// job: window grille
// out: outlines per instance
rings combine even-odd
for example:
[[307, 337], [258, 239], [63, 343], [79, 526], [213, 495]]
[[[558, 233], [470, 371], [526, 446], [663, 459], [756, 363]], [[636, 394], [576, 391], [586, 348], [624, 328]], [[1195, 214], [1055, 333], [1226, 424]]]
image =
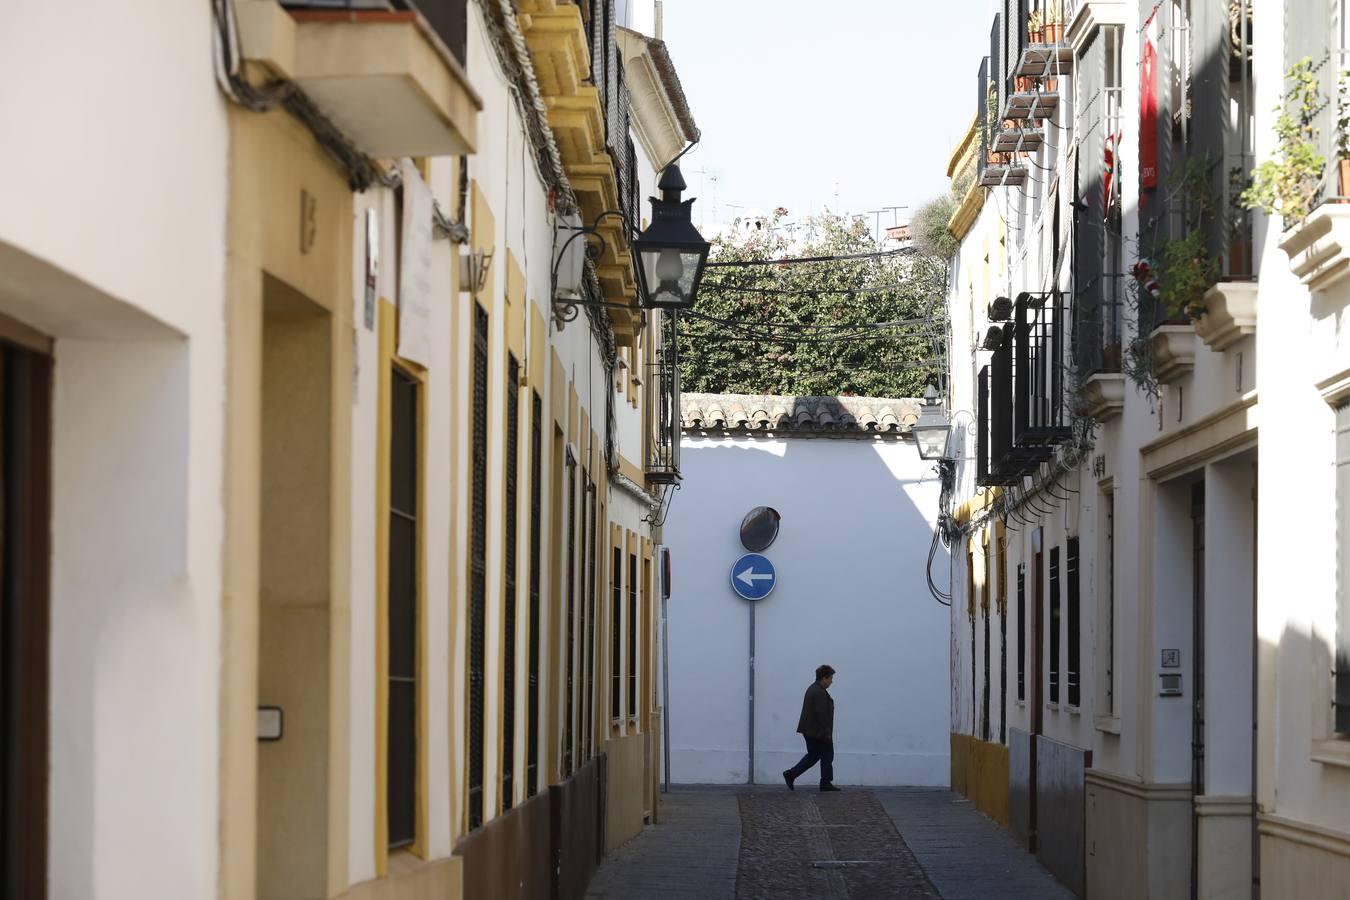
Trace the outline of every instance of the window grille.
[[391, 381], [390, 509], [388, 555], [388, 649], [387, 800], [388, 840], [391, 847], [410, 845], [415, 838], [417, 751], [417, 626], [418, 514], [417, 501], [418, 471], [418, 382], [394, 366]]
[[1337, 520], [1336, 525], [1337, 569], [1337, 607], [1333, 691], [1334, 731], [1343, 735], [1350, 735], [1350, 404], [1343, 404], [1335, 410]]
[[1000, 714], [999, 740], [1000, 744], [1006, 743], [1007, 699], [1007, 604], [1006, 565], [1006, 543], [1001, 539], [998, 543], [998, 554], [996, 566], [996, 581], [999, 613], [1000, 641], [1000, 687], [999, 710]]
[[1067, 657], [1066, 675], [1067, 701], [1070, 706], [1081, 706], [1080, 685], [1080, 654], [1081, 650], [1080, 619], [1080, 582], [1079, 537], [1072, 537], [1067, 540], [1065, 561], [1067, 582]]
[[593, 755], [593, 745], [596, 729], [595, 647], [596, 642], [597, 574], [597, 545], [599, 526], [597, 519], [597, 486], [587, 478], [590, 527], [588, 531], [587, 572], [588, 583], [587, 600], [587, 626], [586, 687], [587, 721], [588, 725], [586, 734], [587, 760]]
[[484, 818], [484, 756], [486, 619], [486, 567], [487, 539], [486, 528], [488, 380], [488, 315], [481, 307], [475, 306], [473, 345], [471, 500], [469, 645], [469, 739], [468, 818], [470, 830], [481, 826]]
[[1105, 699], [1105, 713], [1113, 716], [1115, 712], [1114, 695], [1114, 660], [1115, 656], [1114, 627], [1114, 494], [1107, 494], [1104, 499], [1105, 507], [1105, 566], [1106, 570], [1105, 583], [1106, 608], [1104, 614], [1104, 631], [1106, 636], [1104, 681]]
[[990, 654], [990, 627], [989, 616], [990, 612], [991, 574], [992, 567], [991, 562], [992, 547], [986, 543], [984, 557], [984, 580], [982, 591], [981, 609], [983, 624], [983, 679], [981, 705], [981, 739], [989, 742], [991, 733], [990, 718], [990, 697], [991, 677]]
[[628, 572], [628, 595], [629, 601], [628, 634], [629, 647], [628, 654], [628, 700], [627, 711], [629, 716], [634, 717], [638, 715], [637, 693], [638, 681], [638, 647], [637, 643], [638, 599], [638, 560], [636, 554], [630, 554]]
[[980, 369], [978, 376], [976, 453], [977, 471], [977, 484], [984, 485], [990, 483], [989, 410], [989, 367], [986, 365]]
[[1016, 676], [1016, 695], [1018, 701], [1025, 701], [1026, 614], [1026, 591], [1025, 568], [1024, 564], [1019, 564], [1017, 572], [1017, 653]]
[[530, 518], [528, 641], [528, 682], [526, 746], [527, 750], [527, 796], [533, 797], [538, 791], [538, 750], [540, 707], [541, 617], [542, 541], [542, 513], [543, 497], [542, 474], [542, 401], [538, 391], [532, 391], [530, 482], [531, 486]]
[[566, 642], [563, 650], [565, 673], [565, 697], [563, 749], [563, 773], [568, 776], [574, 771], [575, 715], [576, 711], [575, 688], [576, 659], [578, 655], [577, 600], [576, 582], [577, 564], [576, 548], [578, 504], [576, 462], [569, 456], [567, 466], [567, 498], [568, 510], [567, 531]]
[[610, 717], [617, 719], [622, 715], [621, 702], [622, 669], [621, 662], [621, 614], [622, 592], [622, 549], [615, 546], [612, 550], [611, 586], [611, 680]]
[[1048, 627], [1049, 647], [1048, 663], [1049, 673], [1049, 702], [1058, 704], [1060, 697], [1060, 617], [1061, 611], [1060, 582], [1060, 547], [1054, 547], [1050, 549], [1049, 566], [1049, 600], [1050, 610]]
[[503, 628], [504, 632], [503, 679], [502, 794], [504, 811], [513, 806], [515, 768], [516, 698], [516, 634], [518, 597], [517, 584], [518, 499], [519, 403], [519, 363], [513, 354], [508, 354], [506, 382], [506, 443], [504, 461], [505, 502], [504, 517], [504, 591]]

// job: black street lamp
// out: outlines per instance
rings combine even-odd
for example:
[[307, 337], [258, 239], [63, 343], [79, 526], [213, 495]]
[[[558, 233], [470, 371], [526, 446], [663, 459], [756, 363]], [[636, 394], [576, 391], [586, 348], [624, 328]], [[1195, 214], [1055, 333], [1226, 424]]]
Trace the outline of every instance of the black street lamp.
[[920, 458], [924, 460], [938, 460], [945, 458], [950, 423], [944, 412], [942, 403], [934, 386], [930, 384], [925, 390], [919, 418], [912, 428]]
[[657, 188], [663, 193], [661, 198], [651, 198], [652, 222], [632, 243], [638, 257], [637, 271], [643, 307], [686, 310], [694, 306], [711, 246], [692, 224], [691, 209], [694, 199], [681, 202], [681, 194], [687, 185], [677, 164], [671, 163], [664, 170]]

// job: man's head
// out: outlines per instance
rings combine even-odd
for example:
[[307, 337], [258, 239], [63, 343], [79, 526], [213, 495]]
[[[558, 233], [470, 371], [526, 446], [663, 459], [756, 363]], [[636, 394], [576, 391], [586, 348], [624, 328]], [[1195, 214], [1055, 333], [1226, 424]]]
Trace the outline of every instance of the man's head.
[[816, 670], [816, 679], [817, 683], [826, 688], [830, 687], [835, 671], [832, 667], [826, 664], [819, 666]]

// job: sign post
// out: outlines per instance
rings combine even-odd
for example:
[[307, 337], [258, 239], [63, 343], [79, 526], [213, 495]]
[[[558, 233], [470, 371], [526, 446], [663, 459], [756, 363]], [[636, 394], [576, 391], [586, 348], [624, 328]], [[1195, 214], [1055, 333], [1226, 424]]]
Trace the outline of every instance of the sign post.
[[731, 569], [731, 587], [737, 595], [749, 601], [749, 702], [748, 783], [753, 785], [755, 781], [754, 765], [755, 761], [755, 658], [756, 645], [755, 622], [756, 606], [772, 592], [776, 584], [776, 572], [771, 562], [761, 554], [749, 553], [739, 558]]

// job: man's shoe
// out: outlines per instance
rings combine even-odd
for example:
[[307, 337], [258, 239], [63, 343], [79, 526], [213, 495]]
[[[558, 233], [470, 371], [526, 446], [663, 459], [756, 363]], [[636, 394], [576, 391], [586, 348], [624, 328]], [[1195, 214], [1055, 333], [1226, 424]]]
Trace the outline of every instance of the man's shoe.
[[789, 790], [795, 790], [794, 783], [795, 780], [788, 769], [782, 772], [783, 778]]
[[831, 783], [822, 783], [820, 786], [820, 792], [839, 792], [841, 789]]

